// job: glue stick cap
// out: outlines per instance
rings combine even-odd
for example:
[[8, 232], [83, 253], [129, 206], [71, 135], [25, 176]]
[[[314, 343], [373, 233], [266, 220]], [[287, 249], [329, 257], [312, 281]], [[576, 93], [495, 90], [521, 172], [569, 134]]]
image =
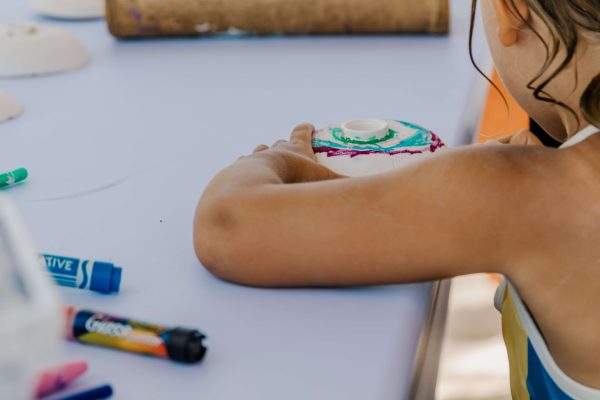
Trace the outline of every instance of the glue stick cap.
[[115, 292], [119, 292], [122, 272], [122, 268], [117, 267], [110, 263], [100, 262], [96, 262], [93, 263], [90, 286], [90, 290], [106, 294]]
[[170, 360], [176, 361], [188, 364], [196, 363], [202, 360], [207, 350], [203, 343], [205, 336], [197, 330], [182, 328], [175, 328], [169, 331], [169, 335], [166, 341], [167, 352]]

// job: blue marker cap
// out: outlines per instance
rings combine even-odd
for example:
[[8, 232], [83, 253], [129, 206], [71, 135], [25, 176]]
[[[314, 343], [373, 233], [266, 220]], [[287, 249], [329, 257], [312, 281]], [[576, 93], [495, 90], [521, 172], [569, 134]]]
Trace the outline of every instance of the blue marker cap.
[[113, 395], [113, 388], [109, 385], [103, 385], [98, 387], [74, 394], [64, 397], [63, 397], [58, 400], [101, 400], [109, 398]]
[[105, 293], [119, 292], [122, 272], [122, 268], [114, 266], [115, 265], [109, 263], [97, 261], [93, 263], [90, 285], [90, 290]]

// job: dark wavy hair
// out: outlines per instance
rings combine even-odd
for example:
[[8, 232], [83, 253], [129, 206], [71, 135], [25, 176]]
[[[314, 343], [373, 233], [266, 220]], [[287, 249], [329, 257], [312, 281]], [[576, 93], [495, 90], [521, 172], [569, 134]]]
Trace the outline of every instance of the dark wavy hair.
[[[551, 33], [551, 41], [546, 40], [532, 27], [530, 23], [518, 10], [513, 0], [507, 0], [513, 14], [532, 30], [542, 43], [546, 51], [546, 58], [542, 67], [530, 81], [527, 86], [537, 100], [548, 103], [557, 105], [566, 109], [576, 116], [575, 112], [563, 103], [555, 99], [544, 90], [552, 80], [556, 78], [571, 62], [574, 58], [583, 33], [600, 34], [600, 0], [525, 0], [531, 10], [540, 17]], [[598, 73], [588, 85], [580, 100], [580, 107], [582, 114], [587, 121], [600, 128], [600, 65], [598, 65]], [[472, 45], [477, 5], [477, 0], [472, 0], [470, 36], [470, 52], [472, 61], [479, 72], [483, 74], [479, 67], [475, 64], [472, 53]], [[564, 48], [564, 56], [557, 67], [550, 69]]]

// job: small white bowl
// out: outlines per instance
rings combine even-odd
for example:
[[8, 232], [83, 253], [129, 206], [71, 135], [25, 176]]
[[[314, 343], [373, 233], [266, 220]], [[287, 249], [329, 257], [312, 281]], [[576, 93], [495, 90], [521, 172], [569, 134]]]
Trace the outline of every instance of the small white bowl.
[[89, 57], [77, 38], [68, 32], [58, 27], [45, 25], [39, 26], [32, 23], [22, 23], [10, 25], [0, 26], [0, 77], [4, 78], [40, 75], [63, 72], [80, 68], [89, 63]]

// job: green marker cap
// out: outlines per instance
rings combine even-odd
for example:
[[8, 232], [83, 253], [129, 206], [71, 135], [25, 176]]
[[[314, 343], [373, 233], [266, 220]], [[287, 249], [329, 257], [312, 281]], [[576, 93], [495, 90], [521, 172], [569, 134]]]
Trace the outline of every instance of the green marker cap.
[[13, 171], [12, 172], [13, 176], [15, 180], [15, 182], [20, 182], [24, 180], [28, 177], [28, 173], [27, 169], [23, 168], [19, 168]]
[[24, 168], [18, 168], [18, 169], [6, 173], [0, 174], [0, 188], [10, 186], [25, 180], [28, 176], [28, 171]]

